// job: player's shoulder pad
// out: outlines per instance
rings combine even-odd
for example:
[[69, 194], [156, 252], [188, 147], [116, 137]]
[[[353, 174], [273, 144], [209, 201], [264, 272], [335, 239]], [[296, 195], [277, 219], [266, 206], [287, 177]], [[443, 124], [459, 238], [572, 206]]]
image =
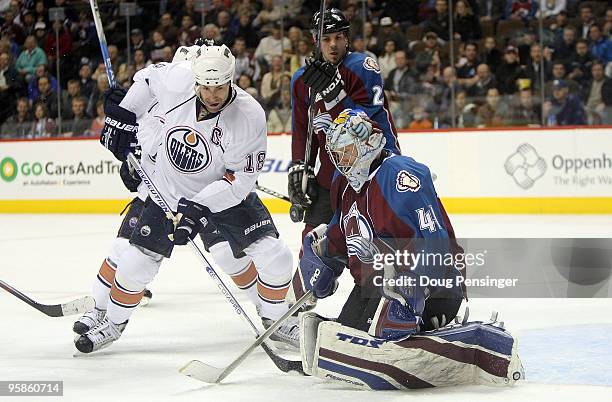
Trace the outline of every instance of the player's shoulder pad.
[[425, 165], [416, 161], [412, 158], [407, 156], [391, 154], [382, 163], [376, 175], [378, 183], [385, 195], [394, 198], [399, 194], [410, 196], [424, 190], [427, 191], [434, 186], [429, 168]]
[[354, 73], [362, 77], [370, 76], [375, 75], [380, 75], [380, 67], [376, 60], [369, 56], [363, 53], [357, 52], [350, 52], [346, 57], [344, 61], [344, 65]]

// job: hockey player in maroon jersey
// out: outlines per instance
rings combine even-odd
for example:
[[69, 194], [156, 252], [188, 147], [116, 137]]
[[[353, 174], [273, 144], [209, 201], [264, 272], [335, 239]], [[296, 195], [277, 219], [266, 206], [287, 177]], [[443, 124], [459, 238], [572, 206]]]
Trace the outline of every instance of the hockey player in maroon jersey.
[[[465, 272], [457, 268], [463, 251], [456, 241], [453, 228], [434, 187], [430, 171], [426, 166], [409, 157], [394, 154], [384, 149], [385, 139], [383, 134], [362, 110], [348, 109], [339, 114], [327, 132], [325, 146], [337, 171], [331, 185], [331, 204], [334, 214], [329, 225], [322, 225], [305, 235], [298, 273], [302, 286], [320, 299], [332, 295], [337, 287], [337, 279], [345, 268], [349, 269], [355, 284], [337, 319], [331, 322], [310, 311], [300, 315], [300, 337], [302, 357], [305, 372], [322, 378], [374, 389], [404, 389], [479, 383], [494, 385], [510, 384], [521, 378], [523, 374], [514, 338], [496, 323], [469, 322], [447, 326], [455, 318], [463, 298], [463, 280]], [[401, 258], [408, 254], [424, 256], [422, 260]], [[361, 125], [366, 129], [358, 134], [353, 128]], [[444, 260], [426, 256], [445, 255]]]
[[[396, 130], [384, 94], [382, 77], [377, 62], [363, 53], [349, 52], [349, 22], [339, 9], [333, 8], [324, 12], [322, 37], [318, 41], [320, 17], [319, 12], [314, 15], [311, 26], [314, 41], [320, 43], [321, 59], [309, 59], [305, 66], [296, 71], [291, 80], [292, 102], [292, 160], [288, 176], [288, 191], [292, 204], [301, 205], [305, 210], [303, 236], [321, 223], [328, 223], [332, 216], [329, 200], [329, 191], [333, 174], [335, 169], [325, 150], [325, 131], [340, 112], [347, 108], [361, 108], [380, 128], [386, 140], [385, 148], [396, 155], [400, 153]], [[311, 96], [315, 96], [313, 125], [314, 131], [309, 161], [304, 161], [310, 114]], [[295, 279], [289, 297], [294, 296], [298, 298], [303, 294], [303, 289], [298, 288]], [[304, 174], [309, 176], [306, 194], [302, 191], [302, 178]], [[321, 164], [315, 176], [314, 167], [317, 155]], [[363, 132], [364, 126], [357, 126], [351, 129], [357, 132]]]

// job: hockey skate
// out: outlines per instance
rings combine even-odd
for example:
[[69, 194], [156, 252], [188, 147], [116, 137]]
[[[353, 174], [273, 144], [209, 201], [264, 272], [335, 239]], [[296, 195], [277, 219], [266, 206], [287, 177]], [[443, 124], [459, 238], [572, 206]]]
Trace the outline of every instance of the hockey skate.
[[[297, 317], [291, 316], [274, 332], [270, 336], [270, 340], [281, 343], [283, 345], [287, 345], [293, 348], [298, 349], [300, 348], [299, 333], [299, 322]], [[262, 317], [262, 324], [266, 329], [270, 327], [274, 322], [274, 320]]]
[[75, 340], [75, 345], [78, 350], [83, 353], [90, 353], [104, 348], [110, 346], [115, 340], [119, 339], [126, 326], [128, 321], [120, 324], [116, 324], [108, 320], [106, 316], [99, 324]]
[[84, 334], [97, 325], [105, 318], [106, 314], [106, 310], [102, 310], [97, 308], [95, 308], [87, 312], [82, 315], [73, 325], [73, 330], [76, 334], [80, 335]]
[[147, 306], [150, 302], [153, 296], [151, 291], [149, 289], [145, 288], [144, 290], [143, 297], [140, 302], [139, 304], [142, 308], [143, 307]]

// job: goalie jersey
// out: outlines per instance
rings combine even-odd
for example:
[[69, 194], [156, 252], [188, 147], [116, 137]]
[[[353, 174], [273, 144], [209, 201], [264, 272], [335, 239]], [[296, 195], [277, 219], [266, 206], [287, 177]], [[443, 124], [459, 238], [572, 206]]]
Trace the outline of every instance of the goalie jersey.
[[[453, 227], [435, 190], [429, 169], [424, 165], [407, 156], [396, 155], [384, 150], [383, 161], [373, 163], [369, 179], [359, 192], [354, 191], [344, 176], [337, 172], [334, 177], [331, 190], [331, 202], [334, 215], [328, 226], [326, 234], [328, 239], [326, 256], [330, 257], [337, 256], [348, 262], [348, 267], [357, 284], [364, 286], [371, 285], [369, 278], [374, 272], [373, 253], [393, 253], [406, 250], [413, 252], [421, 250], [423, 243], [415, 250], [414, 239], [423, 239], [448, 246], [448, 252], [455, 254], [463, 251], [456, 241]], [[368, 244], [374, 245], [375, 249], [368, 249]]]
[[170, 207], [176, 211], [179, 198], [184, 197], [206, 206], [215, 213], [239, 204], [255, 187], [255, 182], [266, 158], [267, 136], [265, 112], [256, 100], [240, 88], [232, 86], [226, 106], [218, 113], [207, 113], [195, 93], [190, 61], [169, 64], [161, 63], [152, 65], [138, 72], [134, 78], [134, 82], [120, 106], [134, 112], [139, 120], [147, 113], [153, 97], [159, 102], [155, 114], [163, 123], [159, 147], [157, 151], [153, 180]]

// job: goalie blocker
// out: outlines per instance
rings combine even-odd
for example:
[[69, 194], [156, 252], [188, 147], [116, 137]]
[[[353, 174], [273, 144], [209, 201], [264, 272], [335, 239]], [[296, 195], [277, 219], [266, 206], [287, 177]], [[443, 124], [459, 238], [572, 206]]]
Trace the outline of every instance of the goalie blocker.
[[511, 385], [524, 377], [523, 367], [517, 353], [517, 340], [503, 328], [492, 323], [475, 322], [447, 327], [414, 335], [407, 339], [396, 342], [370, 336], [367, 332], [348, 327], [332, 321], [326, 321], [312, 312], [300, 313], [300, 342], [304, 372], [323, 379], [375, 390], [402, 390], [475, 384], [495, 386]]

